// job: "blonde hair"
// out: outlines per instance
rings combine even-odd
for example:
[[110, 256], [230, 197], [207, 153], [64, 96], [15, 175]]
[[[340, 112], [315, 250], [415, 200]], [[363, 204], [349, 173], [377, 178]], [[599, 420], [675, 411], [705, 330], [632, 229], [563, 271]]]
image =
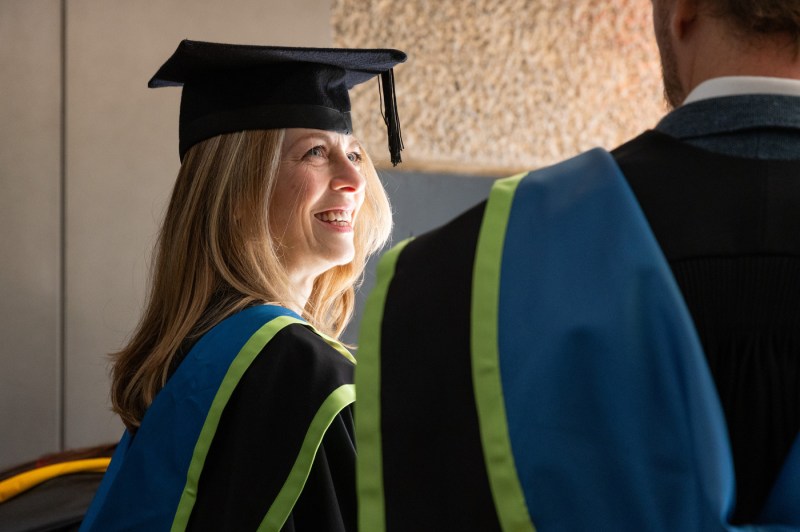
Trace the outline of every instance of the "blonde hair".
[[[269, 228], [269, 206], [278, 172], [284, 130], [252, 130], [219, 135], [193, 146], [184, 157], [159, 235], [151, 275], [151, 283], [145, 311], [127, 346], [111, 356], [113, 360], [111, 397], [113, 409], [129, 429], [135, 430], [147, 409], [168, 378], [176, 353], [230, 315], [249, 306], [262, 303], [285, 304], [294, 300], [287, 273], [281, 261]], [[372, 163], [362, 148], [362, 172], [366, 178], [365, 199], [354, 231], [355, 257], [350, 263], [332, 268], [318, 277], [302, 316], [322, 332], [338, 338], [353, 313], [355, 287], [360, 281], [367, 258], [385, 244], [391, 229], [391, 213], [388, 200]]]

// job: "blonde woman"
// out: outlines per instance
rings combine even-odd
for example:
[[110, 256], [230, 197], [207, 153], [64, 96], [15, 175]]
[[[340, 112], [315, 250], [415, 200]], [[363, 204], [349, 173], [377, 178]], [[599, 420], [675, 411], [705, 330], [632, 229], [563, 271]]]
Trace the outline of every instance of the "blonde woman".
[[183, 85], [180, 125], [181, 166], [159, 238], [148, 305], [127, 347], [114, 355], [112, 403], [127, 429], [81, 530], [355, 530], [355, 455], [352, 414], [354, 358], [335, 338], [342, 332], [354, 308], [354, 290], [369, 255], [384, 245], [392, 225], [388, 201], [367, 154], [351, 132], [348, 89], [380, 73], [393, 162], [399, 161], [400, 144], [391, 68], [406, 57], [396, 50], [312, 49], [250, 46], [184, 41], [151, 81], [149, 86]]

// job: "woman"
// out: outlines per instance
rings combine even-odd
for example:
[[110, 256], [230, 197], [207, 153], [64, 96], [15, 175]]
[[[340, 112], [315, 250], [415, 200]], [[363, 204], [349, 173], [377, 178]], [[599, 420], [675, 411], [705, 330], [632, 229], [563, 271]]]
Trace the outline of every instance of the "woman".
[[246, 46], [184, 41], [151, 81], [149, 86], [182, 85], [180, 151], [182, 163], [160, 234], [148, 306], [128, 346], [114, 356], [112, 400], [127, 429], [81, 530], [355, 530], [355, 508], [353, 422], [353, 356], [334, 339], [344, 328], [354, 307], [354, 290], [368, 257], [388, 239], [391, 220], [388, 202], [369, 157], [351, 133], [348, 88], [381, 72], [394, 162], [399, 159], [399, 131], [394, 104], [391, 68], [406, 56], [394, 50], [344, 50]]

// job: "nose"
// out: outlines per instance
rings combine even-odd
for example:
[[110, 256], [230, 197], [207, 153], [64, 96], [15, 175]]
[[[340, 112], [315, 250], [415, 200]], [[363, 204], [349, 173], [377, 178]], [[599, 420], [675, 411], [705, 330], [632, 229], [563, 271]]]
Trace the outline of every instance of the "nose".
[[366, 180], [359, 167], [351, 161], [346, 154], [341, 154], [337, 159], [333, 174], [331, 181], [331, 188], [336, 191], [356, 193], [361, 192], [365, 186]]

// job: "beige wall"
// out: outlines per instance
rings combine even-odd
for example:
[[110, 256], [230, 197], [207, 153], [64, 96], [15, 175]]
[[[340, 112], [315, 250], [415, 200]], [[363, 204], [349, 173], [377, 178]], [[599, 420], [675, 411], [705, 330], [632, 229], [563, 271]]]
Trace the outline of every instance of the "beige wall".
[[[613, 147], [655, 124], [664, 111], [658, 53], [652, 29], [652, 5], [646, 0], [436, 0], [333, 0], [331, 10], [334, 45], [340, 46], [400, 48], [409, 52], [408, 62], [395, 68], [398, 105], [404, 142], [403, 169], [505, 176], [545, 166], [597, 146]], [[353, 91], [353, 122], [361, 126], [357, 133], [372, 148], [377, 164], [387, 164], [384, 146], [385, 127], [374, 111], [379, 106], [379, 92], [365, 83]]]
[[[117, 440], [122, 427], [108, 409], [107, 353], [120, 347], [134, 326], [142, 305], [150, 249], [178, 166], [177, 143], [178, 89], [147, 90], [146, 81], [184, 38], [245, 43], [330, 46], [330, 0], [238, 0], [222, 2], [215, 0], [6, 0], [0, 3], [0, 59], [2, 66], [0, 109], [0, 230], [0, 339], [0, 468], [49, 452]], [[62, 51], [65, 77], [62, 85]], [[66, 96], [62, 109], [62, 86]]]
[[0, 1], [0, 159], [0, 468], [17, 460], [57, 449], [59, 438], [60, 406], [60, 223], [61, 169], [60, 0], [21, 1]]

